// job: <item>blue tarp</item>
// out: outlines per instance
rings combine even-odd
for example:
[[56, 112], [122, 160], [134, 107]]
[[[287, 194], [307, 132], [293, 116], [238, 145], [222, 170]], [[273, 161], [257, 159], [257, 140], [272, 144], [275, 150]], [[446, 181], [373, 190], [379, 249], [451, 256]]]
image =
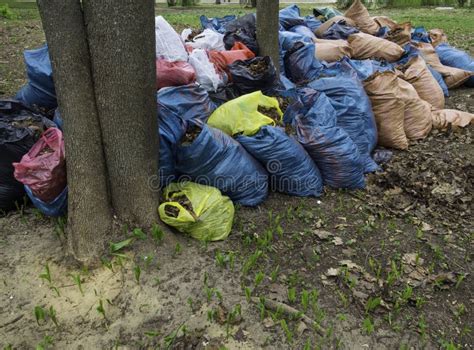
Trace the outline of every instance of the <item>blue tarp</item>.
[[176, 169], [179, 173], [189, 177], [194, 182], [218, 188], [235, 202], [247, 206], [255, 206], [259, 204], [268, 196], [268, 175], [264, 168], [235, 140], [218, 129], [203, 125], [201, 132], [190, 145], [181, 145], [177, 146], [176, 163]]
[[347, 133], [342, 128], [337, 126], [337, 113], [327, 96], [321, 92], [307, 88], [299, 90], [302, 97], [301, 101], [295, 103], [288, 108], [285, 114], [285, 122], [290, 121], [297, 131], [297, 139], [303, 146], [314, 161], [320, 170], [325, 184], [334, 188], [356, 189], [365, 187], [364, 170], [364, 162], [361, 158], [358, 148]]
[[322, 22], [314, 17], [314, 16], [309, 15], [304, 17], [304, 24], [313, 32], [315, 32], [319, 27], [322, 23]]
[[33, 107], [34, 105], [48, 109], [53, 109], [57, 107], [57, 102], [53, 78], [53, 74], [47, 44], [37, 49], [24, 51], [24, 58], [26, 66], [28, 79], [28, 83], [20, 89], [14, 98], [25, 104]]
[[[444, 65], [461, 69], [468, 71], [474, 72], [474, 59], [466, 52], [455, 48], [451, 46], [447, 43], [441, 43], [435, 47], [436, 52], [438, 55], [442, 64]], [[466, 86], [470, 87], [474, 87], [474, 75], [465, 82]]]
[[24, 187], [27, 194], [34, 206], [42, 213], [47, 216], [54, 217], [64, 216], [67, 212], [68, 190], [67, 185], [64, 189], [52, 202], [47, 203], [38, 198], [34, 195], [29, 187], [25, 185]]
[[294, 139], [286, 134], [282, 128], [270, 126], [263, 126], [257, 134], [250, 136], [240, 135], [235, 138], [246, 150], [266, 168], [270, 176], [270, 186], [273, 191], [299, 196], [319, 196], [322, 192], [322, 179], [319, 170], [311, 158], [300, 144]]
[[442, 89], [445, 97], [449, 97], [449, 91], [447, 86], [443, 78], [443, 76], [429, 65], [427, 63], [428, 68], [433, 76], [436, 80]]

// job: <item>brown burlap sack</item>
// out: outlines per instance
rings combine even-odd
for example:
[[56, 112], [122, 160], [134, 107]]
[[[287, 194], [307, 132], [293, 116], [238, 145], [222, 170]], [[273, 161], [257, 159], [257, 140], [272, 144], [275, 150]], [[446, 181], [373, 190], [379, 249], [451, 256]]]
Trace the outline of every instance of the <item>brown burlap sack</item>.
[[431, 105], [419, 97], [414, 87], [406, 81], [400, 78], [397, 79], [400, 93], [399, 96], [404, 102], [405, 107], [404, 110], [404, 130], [407, 138], [411, 140], [416, 140], [425, 138], [428, 135], [432, 128]]
[[376, 34], [380, 27], [370, 16], [368, 11], [365, 7], [360, 0], [355, 0], [346, 12], [345, 12], [344, 16], [353, 20], [355, 24], [360, 30], [364, 32], [372, 35]]
[[464, 127], [472, 123], [474, 119], [474, 114], [469, 113], [461, 111], [449, 109], [443, 109], [439, 110], [432, 110], [432, 118], [433, 128], [442, 130], [447, 129], [449, 125], [460, 127]]
[[448, 88], [453, 88], [457, 87], [461, 85], [474, 74], [474, 72], [469, 72], [458, 68], [445, 66], [441, 63], [439, 58], [435, 50], [431, 44], [427, 43], [419, 42], [421, 43], [412, 43], [419, 51], [423, 57], [427, 64], [428, 64], [442, 75]]
[[387, 71], [381, 73], [379, 71], [364, 81], [364, 87], [370, 99], [375, 117], [378, 133], [378, 145], [399, 149], [408, 149], [408, 141], [405, 133], [404, 126], [405, 104], [402, 98], [400, 98], [400, 92], [397, 75], [393, 72]]
[[376, 16], [371, 18], [381, 27], [387, 27], [391, 30], [395, 28], [398, 24], [398, 23], [386, 16]]
[[411, 30], [412, 28], [411, 23], [407, 22], [401, 24], [396, 26], [392, 29], [390, 31], [386, 37], [385, 39], [386, 39], [399, 45], [402, 46], [410, 42], [411, 40]]
[[390, 62], [398, 61], [404, 52], [403, 48], [393, 42], [364, 33], [357, 33], [349, 36], [348, 39], [349, 44], [352, 50], [352, 57], [356, 59], [369, 59], [373, 58], [384, 59]]
[[347, 41], [345, 40], [335, 40], [315, 39], [315, 57], [319, 60], [323, 60], [329, 62], [334, 62], [341, 59], [345, 56], [352, 58], [352, 51]]
[[442, 29], [433, 29], [428, 32], [431, 40], [432, 42], [433, 47], [435, 47], [439, 44], [445, 42], [447, 42], [447, 37]]
[[416, 56], [412, 58], [404, 65], [396, 67], [403, 73], [402, 78], [408, 82], [414, 87], [420, 98], [429, 103], [436, 109], [443, 109], [445, 104], [445, 99], [443, 91], [429, 70], [423, 58], [419, 56]]
[[329, 28], [332, 24], [341, 20], [345, 20], [347, 25], [355, 27], [356, 25], [354, 21], [350, 19], [343, 16], [335, 16], [330, 19], [325, 22], [324, 22], [317, 28], [315, 32], [314, 32], [317, 37], [321, 38], [325, 31], [329, 29]]

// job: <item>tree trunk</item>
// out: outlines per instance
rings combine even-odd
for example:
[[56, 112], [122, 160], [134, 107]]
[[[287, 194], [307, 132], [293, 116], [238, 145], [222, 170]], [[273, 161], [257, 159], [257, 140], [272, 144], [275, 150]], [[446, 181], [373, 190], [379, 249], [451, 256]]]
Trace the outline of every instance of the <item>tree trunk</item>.
[[73, 254], [78, 260], [88, 263], [92, 262], [103, 251], [105, 238], [111, 227], [112, 219], [107, 187], [106, 169], [102, 146], [101, 135], [95, 100], [88, 48], [80, 0], [37, 0], [51, 58], [58, 103], [64, 122], [64, 135], [67, 160], [68, 194], [68, 242]]
[[278, 36], [279, 28], [279, 0], [257, 0], [257, 39], [259, 46], [259, 52], [261, 56], [270, 56], [278, 72], [279, 70], [279, 40]]
[[155, 179], [158, 173], [158, 152], [155, 61], [154, 0], [131, 1], [127, 0], [83, 0], [83, 4], [91, 61], [96, 101], [102, 132], [102, 136], [109, 179], [112, 206], [119, 218], [137, 223], [144, 226], [148, 226], [157, 221], [158, 191], [149, 184], [150, 180]]

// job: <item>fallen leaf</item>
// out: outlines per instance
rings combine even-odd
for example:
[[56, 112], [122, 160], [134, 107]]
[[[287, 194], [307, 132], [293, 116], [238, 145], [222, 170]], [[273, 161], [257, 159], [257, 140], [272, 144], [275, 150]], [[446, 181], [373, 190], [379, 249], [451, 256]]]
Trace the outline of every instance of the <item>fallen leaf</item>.
[[314, 232], [317, 237], [321, 240], [326, 240], [333, 236], [333, 234], [327, 231], [321, 230], [315, 230]]
[[274, 326], [275, 324], [273, 320], [271, 319], [273, 318], [268, 317], [263, 320], [263, 324], [265, 328], [270, 328]]
[[338, 246], [343, 245], [343, 240], [339, 237], [334, 237], [333, 241], [331, 242], [335, 245]]
[[426, 232], [428, 231], [432, 231], [433, 229], [433, 227], [429, 224], [425, 222], [422, 222], [422, 231]]
[[300, 321], [296, 329], [296, 332], [298, 336], [301, 336], [308, 328], [304, 322]]
[[326, 271], [325, 275], [328, 277], [335, 277], [339, 275], [340, 269], [338, 268], [330, 268]]

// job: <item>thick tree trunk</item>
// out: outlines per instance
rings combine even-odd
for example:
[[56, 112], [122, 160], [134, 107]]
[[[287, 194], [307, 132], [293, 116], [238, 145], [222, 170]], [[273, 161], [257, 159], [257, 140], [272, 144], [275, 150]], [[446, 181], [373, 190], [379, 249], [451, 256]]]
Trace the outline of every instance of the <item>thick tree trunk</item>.
[[278, 15], [279, 9], [279, 0], [257, 0], [257, 39], [259, 46], [259, 52], [261, 56], [270, 56], [278, 72], [279, 70], [279, 39], [278, 39], [279, 23]]
[[83, 5], [91, 60], [96, 101], [101, 126], [112, 201], [112, 206], [120, 218], [147, 226], [157, 221], [158, 191], [149, 186], [150, 179], [158, 175], [158, 147], [156, 106], [155, 63], [154, 0], [131, 1], [127, 0], [83, 0]]
[[111, 228], [112, 218], [107, 189], [106, 169], [102, 145], [100, 128], [95, 101], [88, 48], [80, 0], [38, 0], [38, 4], [51, 58], [59, 106], [64, 122], [64, 133], [67, 162], [68, 190], [68, 242], [73, 254], [78, 260], [88, 263], [97, 258], [104, 248], [105, 237]]

